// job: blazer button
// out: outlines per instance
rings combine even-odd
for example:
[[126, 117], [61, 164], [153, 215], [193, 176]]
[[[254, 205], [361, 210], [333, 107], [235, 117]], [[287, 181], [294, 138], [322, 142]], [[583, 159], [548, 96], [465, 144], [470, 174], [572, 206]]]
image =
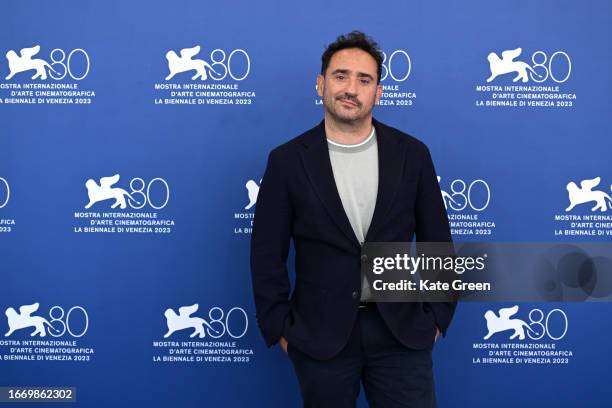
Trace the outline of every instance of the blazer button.
[[359, 293], [357, 291], [353, 291], [352, 293], [352, 297], [353, 299], [357, 299], [359, 297]]
[[368, 256], [366, 254], [362, 254], [361, 256], [361, 260], [362, 262], [366, 262], [368, 260]]

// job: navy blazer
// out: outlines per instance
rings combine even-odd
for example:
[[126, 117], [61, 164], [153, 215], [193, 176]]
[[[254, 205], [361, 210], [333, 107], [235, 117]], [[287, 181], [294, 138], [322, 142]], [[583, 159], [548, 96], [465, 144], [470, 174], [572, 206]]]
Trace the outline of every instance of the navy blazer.
[[[257, 201], [251, 240], [251, 270], [257, 321], [267, 345], [272, 347], [283, 335], [292, 346], [315, 358], [322, 360], [331, 358], [339, 352], [347, 342], [358, 313], [361, 287], [361, 245], [354, 233], [342, 205], [333, 175], [323, 121], [315, 127], [270, 152]], [[372, 220], [365, 240], [369, 242], [410, 242], [414, 237], [421, 242], [451, 242], [451, 236], [446, 212], [429, 150], [422, 142], [396, 129], [373, 120], [377, 137], [379, 165], [378, 193]], [[444, 335], [454, 313], [456, 303], [389, 302], [376, 304], [390, 331], [403, 345], [417, 349], [430, 347], [434, 340], [437, 325]], [[287, 266], [287, 259], [291, 238], [295, 248], [295, 287], [291, 295]]]

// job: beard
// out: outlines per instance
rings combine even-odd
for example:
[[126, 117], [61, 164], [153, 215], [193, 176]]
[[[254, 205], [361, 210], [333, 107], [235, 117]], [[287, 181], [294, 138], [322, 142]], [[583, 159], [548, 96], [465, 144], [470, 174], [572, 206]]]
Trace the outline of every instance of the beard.
[[[353, 96], [349, 94], [343, 94], [335, 96], [326, 94], [323, 99], [323, 103], [325, 110], [335, 121], [349, 125], [357, 123], [367, 118], [371, 114], [373, 107], [364, 107], [363, 103]], [[350, 111], [345, 110], [340, 104], [343, 99], [347, 100], [356, 104], [356, 106]]]

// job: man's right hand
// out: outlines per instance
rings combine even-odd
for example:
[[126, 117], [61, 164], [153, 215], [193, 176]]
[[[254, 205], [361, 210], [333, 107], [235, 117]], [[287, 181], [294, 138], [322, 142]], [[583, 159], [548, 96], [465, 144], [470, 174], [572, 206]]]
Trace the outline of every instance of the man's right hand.
[[287, 349], [288, 343], [284, 337], [282, 335], [279, 340], [279, 343], [284, 352], [287, 353]]

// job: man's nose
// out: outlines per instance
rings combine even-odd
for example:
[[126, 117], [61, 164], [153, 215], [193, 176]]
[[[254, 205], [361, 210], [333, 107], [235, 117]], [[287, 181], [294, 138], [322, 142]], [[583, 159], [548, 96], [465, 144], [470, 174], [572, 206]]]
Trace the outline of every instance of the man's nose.
[[356, 97], [358, 93], [358, 79], [356, 78], [350, 78], [348, 82], [346, 87], [345, 90], [346, 93]]

